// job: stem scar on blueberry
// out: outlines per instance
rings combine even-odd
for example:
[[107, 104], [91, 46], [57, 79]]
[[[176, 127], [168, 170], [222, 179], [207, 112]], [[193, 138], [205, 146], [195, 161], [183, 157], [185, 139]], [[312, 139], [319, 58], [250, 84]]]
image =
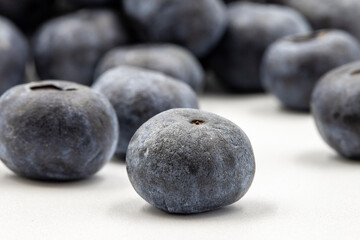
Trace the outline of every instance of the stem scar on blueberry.
[[196, 125], [203, 125], [204, 123], [204, 121], [200, 120], [195, 120], [191, 121], [191, 124]]
[[360, 69], [358, 70], [356, 70], [351, 73], [351, 75], [359, 75], [360, 73]]
[[41, 85], [36, 85], [29, 88], [34, 91], [41, 90], [49, 90], [66, 91], [75, 91], [78, 89], [74, 88], [65, 88], [61, 87], [51, 84], [45, 84]]

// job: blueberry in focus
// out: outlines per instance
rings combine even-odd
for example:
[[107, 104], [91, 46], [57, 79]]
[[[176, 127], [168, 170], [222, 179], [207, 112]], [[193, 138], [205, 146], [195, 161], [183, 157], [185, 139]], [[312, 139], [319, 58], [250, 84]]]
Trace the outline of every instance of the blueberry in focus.
[[28, 43], [23, 35], [17, 28], [17, 27], [8, 20], [0, 16], [0, 95], [10, 88], [14, 86], [23, 82], [25, 73], [26, 65], [28, 60], [29, 50]]
[[318, 130], [325, 141], [340, 154], [348, 158], [360, 159], [360, 128], [359, 130], [360, 120], [360, 60], [335, 69], [327, 73], [319, 82], [316, 86], [312, 95], [311, 108]]
[[228, 5], [227, 13], [229, 25], [225, 34], [218, 46], [211, 55], [208, 63], [220, 82], [230, 90], [234, 92], [245, 92], [262, 91], [263, 89], [260, 79], [260, 65], [264, 52], [268, 46], [276, 40], [287, 35], [309, 32], [310, 28], [306, 20], [296, 11], [287, 7], [269, 4], [264, 4], [245, 2], [235, 2]]
[[344, 30], [350, 33], [360, 40], [360, 25], [358, 24], [360, 20], [360, 0], [315, 0], [284, 0], [285, 4], [297, 10], [303, 14], [310, 22], [314, 29], [335, 28]]
[[127, 36], [122, 24], [119, 20], [117, 14], [109, 10], [97, 9], [85, 9], [56, 18], [46, 23], [40, 28], [35, 37], [33, 46], [34, 50], [35, 65], [40, 79], [64, 79], [86, 85], [91, 85], [95, 67], [102, 55], [112, 48], [118, 45], [123, 44], [127, 41]]
[[255, 173], [255, 163], [254, 156], [250, 142], [247, 136], [237, 125], [226, 119], [212, 113], [191, 109], [172, 109], [159, 114], [152, 118], [141, 126], [131, 140], [126, 157], [128, 176], [135, 190], [141, 197], [154, 206], [164, 211], [185, 214], [198, 213], [213, 210], [234, 203], [244, 196], [251, 184]]
[[170, 42], [184, 46], [189, 49], [198, 57], [203, 57], [214, 47], [222, 35], [226, 26], [226, 20], [224, 4], [221, 0], [156, 0], [123, 0], [123, 8], [125, 14], [131, 22], [134, 29], [141, 41], [152, 42]]
[[93, 85], [93, 89], [105, 95], [109, 100], [115, 109], [118, 119], [121, 132], [116, 152], [116, 156], [125, 161], [126, 152], [130, 139], [136, 131], [142, 124], [155, 115], [166, 110], [174, 108], [198, 108], [198, 103], [196, 93], [186, 84], [158, 72], [127, 66], [122, 66], [109, 70], [99, 77]]
[[309, 110], [310, 104], [311, 94], [316, 83], [323, 75], [332, 69], [353, 61], [360, 60], [360, 46], [357, 40], [349, 34], [340, 30], [322, 30], [307, 34], [301, 34], [284, 38], [271, 45], [264, 57], [262, 69], [262, 81], [267, 90], [275, 95], [281, 101], [284, 106], [294, 110]]
[[28, 178], [41, 180], [62, 181], [76, 180], [86, 178], [98, 172], [110, 159], [114, 153], [118, 137], [118, 125], [115, 112], [108, 100], [100, 94], [93, 91], [89, 88], [78, 84], [62, 81], [44, 81], [15, 86], [2, 95], [0, 99], [0, 108], [2, 112], [0, 119], [0, 158], [6, 166], [18, 175]]
[[107, 70], [118, 66], [125, 65], [138, 67], [160, 72], [182, 81], [188, 84], [197, 92], [202, 92], [204, 85], [204, 72], [199, 62], [189, 51], [182, 47], [170, 44], [141, 44], [141, 45], [118, 47], [108, 52], [99, 63], [95, 76], [99, 76]]

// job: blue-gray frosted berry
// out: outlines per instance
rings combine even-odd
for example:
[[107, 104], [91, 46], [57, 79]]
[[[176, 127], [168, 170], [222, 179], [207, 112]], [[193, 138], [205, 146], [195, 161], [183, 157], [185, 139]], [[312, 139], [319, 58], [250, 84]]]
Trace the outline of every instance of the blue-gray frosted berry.
[[86, 85], [91, 85], [95, 67], [102, 55], [112, 48], [127, 41], [127, 36], [121, 23], [115, 13], [109, 10], [95, 9], [86, 9], [56, 18], [44, 24], [37, 33], [34, 42], [34, 55], [36, 67], [40, 79], [62, 79], [79, 83]]
[[334, 149], [342, 155], [349, 158], [355, 158], [360, 159], [360, 83], [360, 61], [357, 61], [332, 70], [323, 77], [316, 86], [312, 95], [311, 107], [314, 118], [319, 131], [324, 140]]
[[269, 47], [263, 61], [262, 72], [262, 80], [265, 88], [276, 96], [286, 107], [296, 110], [309, 110], [311, 94], [316, 83], [323, 75], [332, 69], [353, 61], [360, 60], [360, 46], [357, 40], [349, 34], [340, 30], [323, 30], [307, 34], [303, 34], [287, 37], [278, 41]]
[[360, 1], [358, 0], [292, 0], [283, 0], [285, 4], [297, 10], [303, 14], [310, 22], [314, 29], [341, 29], [346, 31], [350, 33], [356, 37], [360, 40], [360, 25], [358, 24], [360, 20]]
[[130, 20], [135, 31], [141, 40], [149, 42], [170, 42], [185, 46], [193, 52], [196, 56], [201, 57], [207, 54], [216, 44], [224, 32], [226, 25], [226, 15], [223, 3], [219, 0], [153, 0], [123, 0], [123, 5], [124, 11]]
[[226, 119], [212, 113], [191, 109], [173, 109], [159, 114], [152, 118], [140, 127], [131, 140], [126, 157], [128, 176], [133, 186], [139, 195], [152, 205], [167, 212], [187, 214], [213, 210], [237, 202], [248, 190], [255, 175], [255, 163], [254, 156], [250, 142], [247, 136], [237, 125]]
[[183, 81], [188, 84], [197, 92], [202, 92], [204, 84], [204, 72], [198, 60], [188, 51], [182, 47], [170, 44], [142, 44], [140, 45], [119, 47], [112, 50], [107, 53], [100, 62], [97, 68], [96, 75], [97, 77], [107, 70], [118, 66], [125, 65], [139, 67], [155, 71], [161, 72], [172, 77]]
[[77, 180], [91, 176], [101, 169], [110, 159], [114, 153], [118, 137], [118, 125], [115, 112], [108, 100], [100, 94], [93, 91], [89, 88], [78, 84], [62, 81], [44, 81], [15, 86], [2, 95], [0, 99], [0, 108], [2, 113], [0, 119], [0, 158], [7, 167], [20, 176], [33, 179], [59, 181]]
[[233, 92], [243, 92], [262, 91], [263, 87], [260, 80], [260, 66], [263, 55], [267, 47], [272, 43], [278, 39], [285, 36], [298, 33], [304, 33], [310, 31], [309, 25], [303, 16], [296, 11], [288, 7], [269, 4], [263, 4], [247, 2], [235, 2], [228, 5], [227, 13], [229, 24], [225, 35], [209, 59], [209, 64], [220, 82]]
[[161, 73], [129, 66], [120, 66], [104, 73], [93, 85], [93, 89], [100, 92], [106, 96], [112, 104], [116, 112], [118, 119], [121, 132], [116, 152], [117, 157], [124, 160], [129, 142], [134, 133], [142, 124], [155, 115], [166, 110], [174, 108], [198, 108], [198, 105], [196, 93], [186, 84], [178, 80], [176, 80]]
[[12, 87], [23, 82], [26, 66], [28, 59], [28, 44], [26, 39], [22, 34], [11, 22], [4, 18], [0, 16], [0, 95], [7, 90]]

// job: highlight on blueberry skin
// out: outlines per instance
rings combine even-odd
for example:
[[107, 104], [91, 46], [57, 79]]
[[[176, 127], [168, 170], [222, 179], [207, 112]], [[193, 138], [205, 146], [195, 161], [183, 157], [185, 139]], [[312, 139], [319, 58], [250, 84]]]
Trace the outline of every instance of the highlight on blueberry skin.
[[66, 181], [82, 179], [92, 176], [102, 168], [111, 158], [115, 152], [118, 136], [118, 124], [115, 112], [108, 100], [100, 94], [93, 91], [89, 88], [78, 84], [62, 81], [46, 81], [42, 82], [36, 82], [15, 86], [2, 95], [0, 99], [0, 108], [2, 112], [0, 119], [0, 159], [9, 169], [21, 176], [32, 179], [54, 181]]
[[26, 39], [21, 32], [17, 29], [15, 25], [5, 18], [0, 16], [0, 77], [1, 75], [0, 84], [0, 95], [10, 88], [14, 86], [23, 82], [25, 73], [26, 66], [28, 59], [28, 53], [29, 49], [28, 44]]
[[264, 52], [269, 45], [278, 39], [291, 34], [310, 32], [311, 28], [305, 18], [295, 10], [284, 6], [270, 4], [266, 4], [247, 2], [235, 2], [227, 5], [227, 10], [228, 26], [224, 36], [215, 49], [210, 55], [208, 61], [209, 66], [213, 71], [218, 79], [229, 91], [236, 92], [254, 92], [263, 91], [263, 87], [260, 78], [260, 67]]
[[316, 83], [324, 74], [333, 69], [340, 66], [353, 61], [360, 60], [360, 44], [352, 35], [340, 30], [320, 30], [306, 34], [299, 34], [283, 38], [270, 46], [267, 51], [264, 57], [262, 67], [262, 80], [263, 84], [267, 90], [275, 95], [281, 102], [286, 107], [294, 110], [309, 111], [311, 95]]
[[360, 60], [343, 66], [333, 70], [326, 74], [319, 82], [316, 86], [312, 95], [311, 108], [317, 127], [323, 139], [334, 149], [344, 157], [349, 158], [360, 159], [360, 128], [359, 130], [360, 120]]
[[94, 84], [92, 88], [97, 91], [103, 94], [109, 99], [115, 110], [119, 121], [119, 125], [121, 132], [116, 152], [116, 156], [121, 160], [125, 160], [126, 152], [130, 139], [139, 127], [150, 118], [163, 111], [174, 108], [198, 108], [198, 103], [196, 94], [187, 84], [158, 72], [127, 66], [120, 66], [104, 73]]
[[172, 42], [184, 46], [189, 49], [198, 57], [203, 57], [215, 46], [220, 39], [226, 27], [226, 16], [224, 4], [221, 0], [156, 0], [123, 0], [123, 9], [137, 35], [142, 41], [151, 42]]
[[125, 46], [116, 48], [108, 52], [102, 59], [98, 65], [95, 76], [97, 77], [106, 71], [112, 68], [123, 65], [133, 66], [147, 69], [160, 72], [182, 81], [188, 84], [198, 93], [202, 92], [204, 85], [204, 71], [200, 63], [193, 55], [193, 54], [186, 49], [176, 45], [166, 43], [162, 44], [142, 44], [131, 46]]
[[150, 204], [166, 212], [184, 214], [199, 213], [216, 209], [234, 203], [244, 196], [248, 190], [253, 180], [255, 172], [255, 163], [254, 156], [250, 141], [246, 135], [237, 125], [226, 119], [215, 114], [193, 109], [172, 109], [156, 115], [141, 126], [134, 135], [129, 145], [126, 158], [128, 175], [131, 183], [138, 194]]
[[116, 46], [126, 43], [128, 38], [123, 25], [114, 11], [102, 9], [84, 9], [72, 13], [55, 18], [45, 23], [38, 31], [33, 42], [33, 46], [35, 65], [40, 79], [64, 79], [86, 85], [91, 85], [93, 81], [93, 76], [96, 65], [104, 53]]

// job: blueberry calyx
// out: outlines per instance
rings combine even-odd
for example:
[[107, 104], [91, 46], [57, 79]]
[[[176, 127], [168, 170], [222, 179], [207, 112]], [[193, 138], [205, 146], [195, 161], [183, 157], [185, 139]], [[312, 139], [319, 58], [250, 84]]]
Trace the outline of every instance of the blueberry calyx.
[[355, 75], [359, 75], [360, 73], [360, 69], [354, 71], [350, 74], [354, 76]]
[[195, 120], [191, 121], [191, 124], [196, 125], [203, 125], [204, 123], [204, 121], [200, 120]]
[[34, 91], [43, 90], [48, 90], [65, 91], [76, 91], [77, 89], [72, 87], [70, 88], [63, 87], [52, 84], [41, 84], [39, 85], [31, 86], [30, 89]]

